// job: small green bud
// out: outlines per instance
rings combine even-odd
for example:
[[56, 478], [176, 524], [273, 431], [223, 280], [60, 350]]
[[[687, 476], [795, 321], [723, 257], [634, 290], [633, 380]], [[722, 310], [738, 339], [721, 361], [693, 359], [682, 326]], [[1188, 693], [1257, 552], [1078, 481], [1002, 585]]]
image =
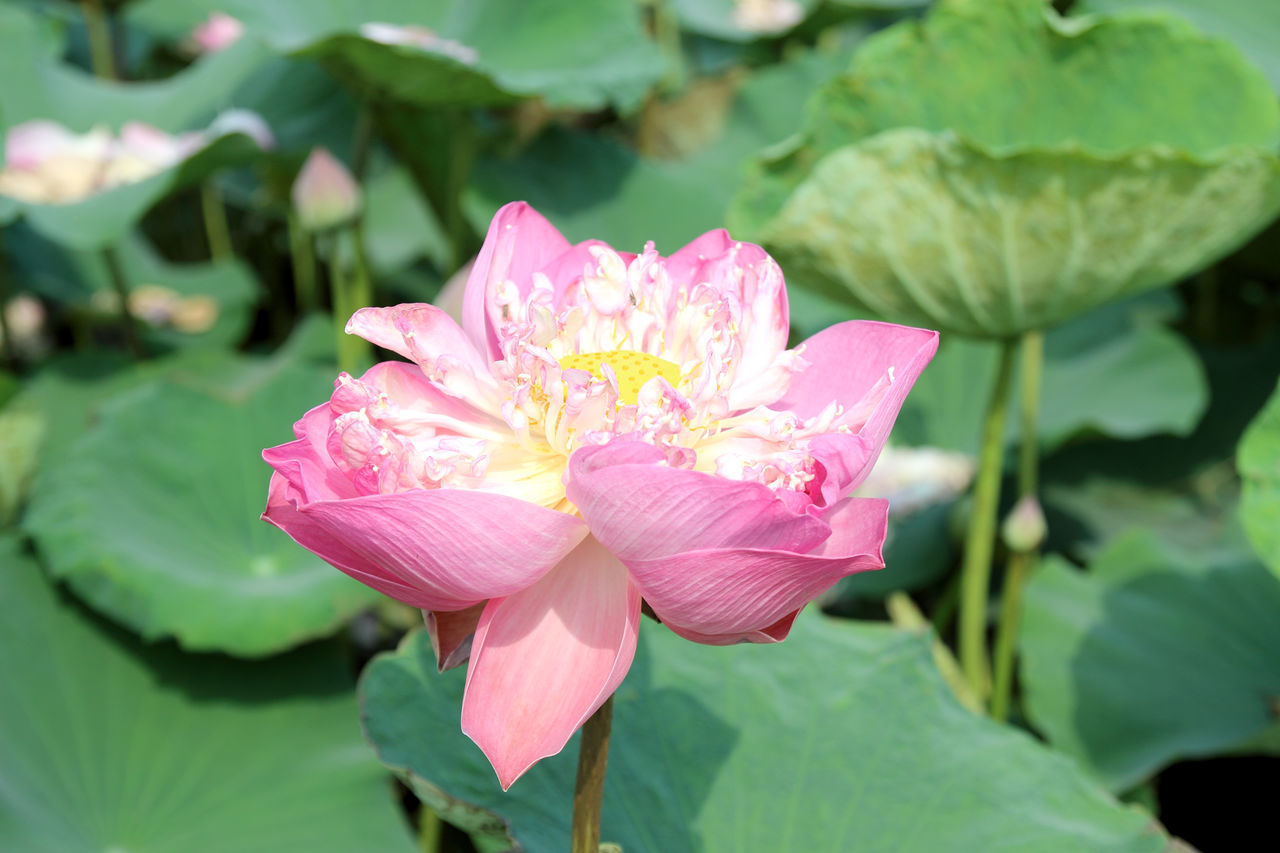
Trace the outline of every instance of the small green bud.
[[1047, 524], [1042, 508], [1035, 496], [1029, 495], [1019, 500], [1002, 524], [1001, 533], [1004, 544], [1013, 552], [1030, 552], [1039, 548], [1047, 534]]

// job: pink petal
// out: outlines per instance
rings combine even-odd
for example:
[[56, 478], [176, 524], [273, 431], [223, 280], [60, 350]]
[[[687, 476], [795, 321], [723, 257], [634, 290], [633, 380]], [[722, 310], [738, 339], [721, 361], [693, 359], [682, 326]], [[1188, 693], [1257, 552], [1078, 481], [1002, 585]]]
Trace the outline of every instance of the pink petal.
[[502, 495], [457, 489], [416, 489], [398, 493], [367, 495], [345, 500], [308, 502], [289, 500], [286, 505], [297, 512], [287, 513], [269, 503], [263, 518], [284, 530], [301, 545], [344, 571], [376, 576], [418, 590], [411, 606], [432, 610], [460, 610], [487, 599], [508, 595], [532, 585], [574, 548], [588, 532], [576, 517]]
[[734, 632], [726, 634], [703, 634], [685, 629], [675, 625], [667, 625], [676, 634], [691, 641], [709, 645], [728, 645], [744, 643], [770, 644], [780, 642], [786, 638], [799, 612], [799, 609], [785, 616], [773, 624], [763, 629], [746, 632]]
[[433, 305], [422, 303], [412, 303], [388, 307], [369, 307], [358, 310], [347, 323], [346, 332], [360, 336], [380, 347], [393, 351], [415, 362], [427, 377], [452, 394], [467, 399], [484, 408], [491, 409], [498, 404], [499, 393], [487, 361], [475, 348], [459, 326], [445, 311]]
[[491, 301], [495, 288], [504, 281], [512, 281], [522, 294], [528, 293], [532, 285], [532, 275], [569, 249], [570, 245], [560, 232], [525, 202], [513, 202], [504, 206], [495, 214], [468, 280], [463, 302], [463, 328], [475, 347], [493, 362], [502, 358], [496, 330], [502, 321]]
[[511, 594], [534, 583], [582, 540], [588, 529], [578, 518], [503, 495], [454, 489], [418, 489], [392, 494], [358, 495], [325, 451], [329, 415], [327, 403], [308, 412], [295, 426], [296, 441], [265, 450], [262, 457], [275, 469], [263, 518], [281, 529], [302, 545], [344, 572], [414, 607], [431, 610], [459, 610], [493, 597]]
[[438, 671], [442, 672], [467, 662], [478, 623], [486, 603], [481, 603], [459, 611], [423, 611], [424, 617], [438, 665]]
[[[846, 409], [845, 423], [864, 440], [866, 446], [844, 445], [847, 451], [863, 458], [848, 459], [841, 463], [847, 470], [849, 480], [840, 484], [845, 494], [865, 477], [882, 449], [907, 394], [938, 348], [938, 332], [880, 322], [854, 320], [836, 324], [805, 340], [801, 354], [811, 365], [792, 377], [788, 391], [772, 408], [791, 411], [803, 417], [813, 417], [834, 400]], [[828, 442], [828, 453], [839, 454], [845, 452]]]
[[887, 529], [888, 502], [881, 499], [847, 498], [825, 516], [832, 529], [831, 537], [808, 553], [741, 547], [694, 550], [661, 558], [624, 561], [645, 600], [661, 620], [679, 633], [723, 637], [719, 642], [743, 639], [759, 641], [758, 633], [776, 629], [775, 625], [821, 594], [846, 575], [884, 567], [881, 551]]
[[[362, 556], [339, 541], [331, 542], [326, 554], [319, 555], [325, 560], [359, 582], [410, 606], [421, 608], [430, 606], [434, 599], [428, 594], [408, 584], [376, 566], [370, 565]], [[261, 518], [283, 530], [299, 543], [322, 540], [327, 534], [314, 520], [297, 509], [294, 501], [288, 497], [289, 486], [284, 476], [278, 472], [273, 474], [270, 483], [267, 507]]]
[[492, 764], [504, 790], [539, 759], [558, 753], [577, 729], [619, 686], [631, 664], [637, 643], [641, 598], [620, 562], [592, 538], [588, 538], [530, 589], [487, 604], [476, 632], [462, 709], [462, 730], [478, 744]]
[[759, 483], [732, 480], [699, 471], [667, 467], [665, 454], [653, 445], [617, 439], [609, 444], [583, 447], [570, 456], [567, 494], [602, 544], [629, 565], [636, 560], [654, 560], [690, 551], [720, 548], [781, 549], [805, 554], [830, 536], [829, 525], [812, 513], [792, 511], [771, 489]]
[[337, 500], [358, 497], [353, 485], [333, 463], [326, 448], [331, 415], [329, 402], [325, 402], [308, 411], [293, 427], [297, 440], [263, 450], [263, 458], [287, 484], [287, 499], [298, 501]]

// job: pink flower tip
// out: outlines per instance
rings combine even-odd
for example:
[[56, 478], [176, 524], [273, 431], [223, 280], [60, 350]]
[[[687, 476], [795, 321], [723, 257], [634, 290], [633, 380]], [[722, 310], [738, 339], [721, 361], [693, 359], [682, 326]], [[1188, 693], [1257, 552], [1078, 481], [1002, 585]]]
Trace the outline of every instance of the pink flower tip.
[[312, 231], [322, 231], [342, 224], [352, 219], [359, 213], [362, 202], [361, 191], [350, 171], [326, 149], [317, 146], [309, 155], [292, 187], [292, 202], [303, 227]]

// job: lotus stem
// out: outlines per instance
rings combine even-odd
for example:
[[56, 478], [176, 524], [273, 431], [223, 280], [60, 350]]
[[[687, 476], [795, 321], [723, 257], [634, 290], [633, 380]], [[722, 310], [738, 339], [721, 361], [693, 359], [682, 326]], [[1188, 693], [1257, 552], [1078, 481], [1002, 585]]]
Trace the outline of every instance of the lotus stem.
[[613, 697], [611, 696], [583, 725], [573, 806], [571, 853], [599, 853], [600, 824], [605, 776], [611, 727]]
[[137, 321], [129, 306], [129, 288], [117, 255], [113, 247], [107, 247], [102, 250], [102, 257], [114, 292], [117, 298], [126, 345], [136, 359], [145, 359], [145, 352], [141, 342]]
[[205, 182], [201, 188], [201, 205], [210, 257], [216, 261], [228, 260], [233, 256], [233, 245], [224, 205], [216, 189], [211, 182]]
[[419, 822], [418, 843], [419, 849], [425, 853], [433, 853], [440, 850], [443, 827], [442, 819], [436, 811], [424, 803], [419, 810]]
[[343, 229], [351, 243], [351, 270], [345, 269], [337, 248], [330, 255], [330, 266], [338, 362], [340, 370], [357, 376], [372, 363], [372, 354], [369, 343], [358, 336], [346, 334], [345, 327], [348, 320], [358, 309], [371, 304], [371, 280], [359, 222]]
[[310, 234], [302, 228], [296, 215], [291, 212], [287, 219], [287, 226], [296, 302], [300, 312], [304, 314], [316, 310], [318, 306], [316, 262]]
[[102, 6], [101, 0], [82, 0], [81, 7], [89, 42], [91, 62], [94, 74], [101, 78], [113, 80], [119, 79], [118, 71], [116, 67], [111, 29], [106, 13]]
[[7, 309], [11, 295], [8, 281], [3, 264], [3, 252], [0, 250], [0, 339], [3, 343], [3, 352], [6, 364], [15, 369], [17, 368], [19, 361], [18, 349], [8, 322]]
[[[1028, 549], [1015, 549], [1011, 552], [1003, 592], [994, 655], [994, 680], [990, 714], [999, 721], [1007, 718], [1011, 700], [1014, 664], [1026, 581], [1036, 561], [1037, 553], [1035, 547]], [[1020, 500], [1035, 497], [1038, 489], [1038, 415], [1040, 406], [1044, 353], [1044, 332], [1035, 331], [1024, 334], [1021, 344], [1021, 414], [1018, 483]]]
[[1018, 339], [1009, 339], [1002, 344], [996, 379], [984, 416], [980, 450], [970, 518], [965, 543], [961, 573], [958, 638], [961, 667], [975, 694], [983, 699], [989, 695], [989, 675], [986, 644], [988, 590], [991, 571], [1002, 468], [1006, 412]]
[[[946, 645], [934, 634], [931, 640], [932, 657], [936, 666], [960, 703], [976, 714], [983, 714], [982, 703], [973, 692], [958, 663]], [[886, 601], [886, 607], [894, 625], [911, 630], [922, 631], [926, 629], [932, 630], [932, 625], [906, 593], [899, 591], [891, 594]]]

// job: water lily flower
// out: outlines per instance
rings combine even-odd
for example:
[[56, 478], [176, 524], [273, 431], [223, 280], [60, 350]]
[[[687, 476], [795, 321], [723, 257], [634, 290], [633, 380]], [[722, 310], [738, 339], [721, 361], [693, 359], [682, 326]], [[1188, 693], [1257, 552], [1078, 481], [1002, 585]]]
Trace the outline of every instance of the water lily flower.
[[937, 349], [936, 332], [858, 320], [839, 324], [788, 350], [788, 304], [781, 270], [761, 248], [712, 230], [665, 259], [649, 244], [636, 256], [594, 240], [573, 245], [528, 205], [513, 202], [497, 212], [466, 285], [460, 326], [436, 305], [414, 304], [359, 310], [346, 329], [410, 360], [377, 364], [359, 379], [342, 373], [330, 398], [295, 423], [295, 441], [263, 451], [273, 470], [264, 518], [345, 573], [425, 612], [441, 669], [469, 660], [461, 726], [488, 756], [504, 789], [540, 758], [554, 754], [622, 682], [636, 649], [642, 600], [670, 630], [700, 643], [776, 642], [785, 638], [798, 611], [846, 574], [881, 568], [888, 501], [848, 496], [871, 469], [909, 389]]

